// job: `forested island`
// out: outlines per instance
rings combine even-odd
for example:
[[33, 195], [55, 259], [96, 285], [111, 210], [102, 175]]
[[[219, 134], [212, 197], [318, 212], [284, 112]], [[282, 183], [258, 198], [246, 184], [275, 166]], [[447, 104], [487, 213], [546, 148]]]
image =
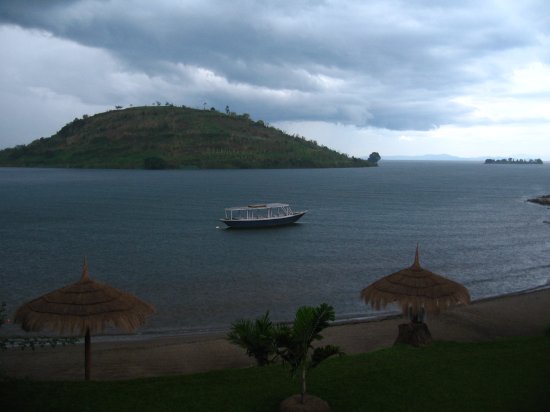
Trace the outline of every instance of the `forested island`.
[[248, 114], [236, 114], [227, 107], [225, 113], [213, 109], [195, 109], [159, 103], [155, 106], [120, 108], [91, 116], [74, 119], [51, 137], [37, 139], [27, 145], [22, 145], [0, 151], [0, 166], [32, 167], [156, 169], [209, 168], [217, 169], [230, 168], [317, 168], [340, 167], [365, 167], [376, 166], [380, 156], [375, 151], [368, 160], [347, 156], [300, 136], [292, 136], [259, 120], [254, 122]]
[[540, 165], [544, 162], [540, 159], [520, 159], [506, 158], [508, 159], [502, 158], [504, 159], [487, 159], [485, 160], [485, 164], [535, 164]]

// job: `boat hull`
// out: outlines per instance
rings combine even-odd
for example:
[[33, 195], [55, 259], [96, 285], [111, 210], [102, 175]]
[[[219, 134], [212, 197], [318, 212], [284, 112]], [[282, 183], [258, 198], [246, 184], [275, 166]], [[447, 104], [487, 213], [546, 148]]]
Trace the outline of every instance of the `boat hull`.
[[274, 218], [245, 219], [220, 219], [220, 221], [224, 222], [228, 227], [233, 228], [245, 229], [250, 228], [264, 228], [269, 227], [282, 226], [291, 224], [295, 222], [303, 216], [307, 212], [297, 212], [287, 216]]

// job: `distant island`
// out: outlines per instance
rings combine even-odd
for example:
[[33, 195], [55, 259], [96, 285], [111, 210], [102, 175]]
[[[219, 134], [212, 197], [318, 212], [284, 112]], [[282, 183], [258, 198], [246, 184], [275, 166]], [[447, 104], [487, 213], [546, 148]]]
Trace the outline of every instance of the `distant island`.
[[550, 206], [550, 195], [544, 195], [535, 198], [529, 199], [526, 201], [530, 202], [546, 206]]
[[540, 159], [517, 159], [509, 158], [507, 159], [487, 159], [485, 160], [485, 164], [529, 164], [542, 165], [543, 161]]
[[248, 114], [236, 114], [227, 107], [225, 112], [220, 112], [215, 109], [197, 109], [157, 103], [156, 106], [132, 107], [123, 109], [119, 106], [113, 110], [91, 116], [85, 115], [70, 122], [49, 138], [40, 138], [28, 144], [0, 150], [0, 166], [19, 167], [105, 168], [142, 169], [228, 169], [251, 168], [329, 168], [377, 166], [380, 156], [375, 151], [367, 160], [349, 156], [330, 149], [313, 141], [297, 135], [292, 136], [259, 120], [254, 122]]

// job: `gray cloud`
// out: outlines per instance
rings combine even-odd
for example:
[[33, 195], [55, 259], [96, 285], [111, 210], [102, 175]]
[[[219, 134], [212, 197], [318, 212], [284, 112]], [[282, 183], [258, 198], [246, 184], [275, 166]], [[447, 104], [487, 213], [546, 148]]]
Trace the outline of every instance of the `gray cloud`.
[[102, 105], [132, 98], [135, 104], [149, 103], [153, 99], [176, 99], [178, 104], [199, 105], [203, 102], [223, 109], [227, 103], [236, 110], [270, 121], [315, 120], [399, 130], [430, 130], [444, 124], [460, 123], [474, 110], [453, 100], [471, 89], [509, 76], [509, 65], [514, 59], [534, 56], [538, 61], [548, 62], [550, 57], [542, 44], [550, 38], [550, 6], [544, 1], [498, 3], [441, 1], [293, 1], [259, 2], [244, 0], [231, 2], [215, 1], [99, 1], [85, 0], [41, 2], [37, 1], [0, 1], [0, 23], [44, 31], [56, 37], [107, 53], [117, 64], [117, 70], [128, 86], [104, 91], [93, 79], [91, 88], [73, 85], [71, 78], [55, 82], [53, 87], [68, 94], [73, 90], [81, 100], [93, 105]]

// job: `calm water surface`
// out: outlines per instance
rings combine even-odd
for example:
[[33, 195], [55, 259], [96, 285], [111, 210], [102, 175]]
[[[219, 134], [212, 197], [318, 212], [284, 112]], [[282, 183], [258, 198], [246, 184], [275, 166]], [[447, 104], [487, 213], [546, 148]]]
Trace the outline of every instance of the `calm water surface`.
[[[283, 170], [151, 171], [28, 169], [0, 168], [0, 274], [3, 286], [0, 299], [7, 302], [10, 315], [23, 302], [79, 279], [83, 256], [88, 256], [91, 278], [134, 293], [155, 305], [158, 313], [141, 329], [141, 333], [175, 333], [226, 328], [234, 319], [255, 317], [269, 310], [274, 320], [289, 320], [300, 305], [317, 305], [325, 301], [335, 306], [338, 318], [363, 317], [374, 313], [359, 300], [359, 291], [378, 278], [413, 264], [415, 245], [420, 244], [422, 266], [465, 284], [474, 299], [550, 285], [550, 224], [550, 209], [525, 202], [530, 197], [550, 193], [550, 166], [496, 165], [446, 162], [382, 162], [380, 168]], [[298, 225], [282, 228], [248, 231], [224, 230], [217, 219], [223, 216], [223, 208], [260, 202], [289, 202], [295, 210], [309, 209]]]

